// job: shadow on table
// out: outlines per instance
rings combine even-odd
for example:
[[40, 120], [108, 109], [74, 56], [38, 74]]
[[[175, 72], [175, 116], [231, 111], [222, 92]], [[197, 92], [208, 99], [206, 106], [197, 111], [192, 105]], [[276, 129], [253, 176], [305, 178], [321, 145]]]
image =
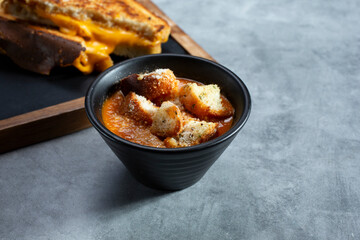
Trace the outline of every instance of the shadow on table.
[[99, 211], [110, 211], [123, 208], [127, 208], [132, 205], [149, 203], [154, 201], [158, 198], [167, 195], [171, 194], [173, 192], [162, 191], [149, 188], [145, 186], [140, 183], [127, 171], [125, 167], [111, 171], [111, 174], [106, 174], [101, 181], [103, 181], [104, 188], [98, 191], [101, 196], [97, 196], [98, 201], [97, 207]]

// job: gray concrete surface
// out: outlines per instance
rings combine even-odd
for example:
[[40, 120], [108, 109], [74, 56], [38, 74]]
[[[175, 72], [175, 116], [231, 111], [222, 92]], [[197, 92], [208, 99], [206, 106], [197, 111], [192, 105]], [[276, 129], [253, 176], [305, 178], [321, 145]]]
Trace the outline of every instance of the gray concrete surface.
[[241, 77], [248, 86], [253, 98], [253, 110], [248, 123], [223, 155], [198, 184], [180, 192], [164, 193], [145, 188], [136, 182], [112, 153], [94, 129], [87, 130], [5, 154], [0, 156], [0, 239], [250, 239], [254, 240], [275, 239], [360, 239], [360, 27], [360, 2], [356, 0], [333, 1], [246, 0], [212, 1], [194, 0], [190, 1], [154, 0], [156, 4], [219, 62], [231, 69]]

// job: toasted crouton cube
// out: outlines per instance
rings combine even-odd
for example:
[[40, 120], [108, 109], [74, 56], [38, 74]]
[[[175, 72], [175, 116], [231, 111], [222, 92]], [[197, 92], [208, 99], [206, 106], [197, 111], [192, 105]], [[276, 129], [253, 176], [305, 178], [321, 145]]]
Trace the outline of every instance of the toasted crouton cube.
[[166, 138], [164, 142], [166, 147], [172, 148], [185, 147], [196, 145], [204, 142], [208, 140], [213, 136], [214, 136], [217, 130], [218, 123], [209, 122], [196, 120], [194, 119], [190, 119], [184, 123], [183, 131], [175, 137], [170, 137]]
[[126, 115], [135, 120], [145, 124], [147, 125], [151, 125], [153, 117], [157, 111], [158, 107], [150, 101], [145, 98], [145, 97], [138, 95], [134, 92], [130, 92], [130, 93], [126, 95], [123, 106], [123, 110], [125, 114]]
[[169, 101], [165, 101], [154, 115], [152, 125], [150, 129], [152, 133], [160, 137], [169, 137], [177, 135], [182, 129], [183, 125], [183, 121], [180, 109], [173, 103]]
[[199, 85], [195, 83], [189, 83], [180, 89], [180, 100], [186, 109], [190, 112], [194, 114], [201, 119], [213, 118], [213, 117], [217, 118], [221, 117], [222, 118], [231, 116], [233, 113], [233, 109], [223, 104], [223, 100], [222, 100], [219, 87], [215, 84], [205, 85]]
[[169, 69], [159, 69], [147, 74], [139, 75], [138, 81], [142, 81], [142, 95], [146, 97], [152, 101], [160, 101], [165, 100], [174, 95], [178, 90], [179, 82], [176, 78], [173, 72]]
[[144, 74], [133, 74], [121, 80], [120, 84], [122, 92], [126, 95], [128, 92], [132, 91], [136, 93], [145, 97], [151, 101], [159, 103], [163, 101], [168, 99], [178, 92], [179, 81], [176, 78], [173, 72], [169, 69], [158, 69], [152, 72]]

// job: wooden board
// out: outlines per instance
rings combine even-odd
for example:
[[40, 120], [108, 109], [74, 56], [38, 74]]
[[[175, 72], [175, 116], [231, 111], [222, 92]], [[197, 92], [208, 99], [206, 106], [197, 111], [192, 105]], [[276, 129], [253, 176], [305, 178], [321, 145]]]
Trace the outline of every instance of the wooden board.
[[[32, 144], [68, 134], [91, 126], [87, 118], [84, 107], [84, 94], [72, 100], [65, 100], [62, 102], [27, 112], [8, 117], [5, 115], [4, 119], [0, 120], [0, 154], [9, 151]], [[149, 0], [138, 0], [153, 12], [167, 20], [171, 27], [171, 38], [167, 46], [169, 53], [174, 49], [177, 51], [182, 51], [186, 54], [202, 57], [212, 60], [214, 59], [207, 53], [178, 26], [168, 17], [153, 3]], [[3, 108], [6, 108], [8, 103], [6, 101], [1, 103]], [[95, 76], [89, 77], [88, 82], [93, 80]], [[180, 45], [182, 49], [178, 49], [176, 45]], [[36, 75], [29, 73], [32, 77]], [[29, 98], [31, 102], [31, 95]], [[65, 87], [71, 87], [70, 85]]]

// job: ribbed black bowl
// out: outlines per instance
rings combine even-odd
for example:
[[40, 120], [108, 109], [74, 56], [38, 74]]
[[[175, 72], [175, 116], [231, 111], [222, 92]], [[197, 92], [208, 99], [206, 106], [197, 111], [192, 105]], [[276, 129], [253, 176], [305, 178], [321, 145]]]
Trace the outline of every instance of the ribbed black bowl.
[[[218, 158], [232, 141], [248, 119], [251, 107], [251, 101], [249, 93], [244, 83], [232, 72], [226, 68], [214, 62], [201, 58], [187, 55], [169, 54], [162, 54], [160, 55], [150, 55], [131, 59], [122, 62], [110, 68], [101, 74], [90, 86], [86, 95], [85, 104], [86, 112], [90, 121], [108, 145], [135, 178], [140, 182], [149, 187], [166, 190], [178, 190], [183, 189], [192, 185], [198, 181]], [[172, 70], [177, 77], [188, 78], [207, 84], [214, 83], [219, 85], [223, 94], [229, 99], [235, 109], [235, 116], [233, 125], [229, 131], [223, 135], [213, 140], [192, 147], [168, 149], [150, 147], [130, 142], [110, 132], [103, 124], [101, 113], [102, 104], [111, 88], [115, 84], [121, 79], [133, 73], [142, 73], [148, 71], [152, 71], [159, 68], [168, 68]]]

